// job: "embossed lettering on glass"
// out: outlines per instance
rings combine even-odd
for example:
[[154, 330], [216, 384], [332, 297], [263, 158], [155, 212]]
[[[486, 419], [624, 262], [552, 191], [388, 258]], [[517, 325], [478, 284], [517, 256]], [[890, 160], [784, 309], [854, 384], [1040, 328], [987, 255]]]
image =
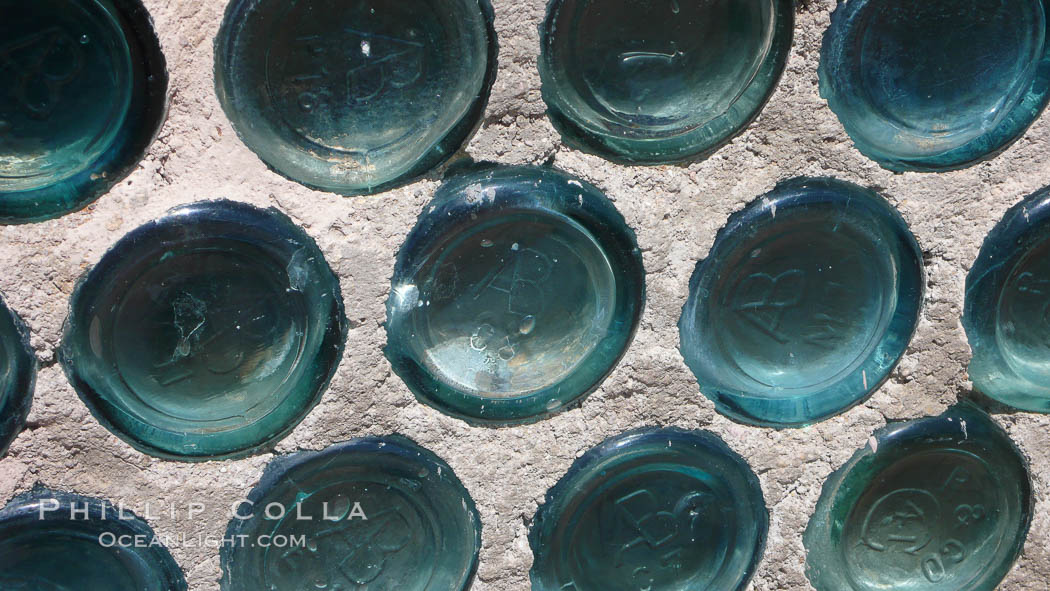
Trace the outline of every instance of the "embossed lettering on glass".
[[490, 0], [416, 0], [408, 3], [377, 0], [232, 0], [216, 40], [216, 89], [223, 108], [244, 143], [275, 171], [307, 186], [344, 194], [374, 193], [416, 179], [450, 158], [467, 139], [482, 116], [495, 75], [497, 51]]
[[467, 421], [500, 424], [534, 420], [560, 409], [593, 391], [616, 364], [633, 337], [644, 304], [644, 273], [634, 234], [610, 201], [596, 187], [547, 167], [483, 167], [454, 176], [439, 188], [399, 252], [387, 307], [387, 355], [394, 369], [421, 401]]
[[1050, 278], [1050, 187], [1029, 196], [1011, 208], [988, 235], [967, 277], [963, 322], [973, 355], [969, 368], [969, 375], [976, 389], [1001, 402], [1027, 411], [1050, 412]]
[[681, 591], [705, 589], [735, 591], [745, 589], [763, 553], [768, 525], [768, 514], [757, 477], [742, 459], [715, 436], [706, 432], [651, 428], [628, 432], [612, 438], [585, 453], [547, 494], [545, 503], [538, 509], [528, 538], [535, 558], [531, 576], [533, 591]]
[[697, 265], [691, 280], [689, 295], [679, 323], [682, 355], [699, 382], [701, 392], [714, 401], [719, 412], [746, 423], [779, 427], [805, 425], [843, 411], [861, 401], [884, 381], [905, 351], [918, 320], [923, 288], [923, 269], [920, 248], [897, 211], [876, 193], [849, 183], [828, 179], [799, 178], [784, 182], [734, 215], [718, 234], [708, 257]]
[[759, 113], [781, 76], [793, 38], [793, 0], [551, 0], [541, 31], [541, 56], [538, 64], [550, 118], [569, 144], [615, 161], [652, 164], [677, 161], [708, 155], [743, 130]]
[[37, 366], [36, 358], [29, 342], [29, 332], [19, 317], [0, 299], [0, 458], [4, 455], [10, 445], [22, 430], [31, 406]]
[[286, 435], [317, 403], [340, 359], [347, 328], [338, 281], [313, 240], [276, 209], [264, 210], [231, 201], [210, 201], [180, 207], [124, 236], [83, 279], [72, 296], [60, 357], [71, 383], [97, 419], [117, 435], [146, 454], [189, 460], [243, 455], [259, 450]]
[[481, 523], [475, 504], [450, 467], [431, 452], [400, 436], [355, 439], [317, 452], [303, 452], [275, 459], [230, 524], [225, 538], [254, 540], [264, 536], [302, 541], [283, 548], [265, 548], [249, 545], [224, 546], [221, 551], [222, 591], [254, 591], [276, 589], [283, 591], [312, 591], [318, 589], [424, 591], [463, 591], [470, 587], [479, 559]]
[[962, 168], [995, 156], [1017, 139], [1042, 112], [1050, 98], [1050, 51], [1047, 0], [1004, 0], [996, 2], [973, 0], [853, 0], [839, 3], [824, 39], [819, 70], [821, 95], [826, 99], [860, 152], [890, 170], [940, 171]]
[[0, 0], [0, 125], [0, 223], [25, 223], [53, 218], [78, 209], [96, 199], [133, 170], [159, 130], [165, 114], [167, 79], [165, 62], [148, 14], [139, 0]]
[[[0, 590], [14, 591], [186, 591], [187, 587], [182, 571], [145, 521], [125, 509], [122, 518], [117, 504], [88, 497], [38, 488], [14, 498], [0, 513]], [[135, 541], [136, 536], [145, 543], [117, 545], [117, 540]]]
[[873, 444], [860, 450], [828, 479], [803, 539], [808, 552], [807, 575], [817, 591], [992, 591], [1001, 582], [1022, 549], [1032, 515], [1031, 486], [1027, 464], [1011, 440], [983, 411], [964, 403], [939, 416], [892, 424], [876, 432]]

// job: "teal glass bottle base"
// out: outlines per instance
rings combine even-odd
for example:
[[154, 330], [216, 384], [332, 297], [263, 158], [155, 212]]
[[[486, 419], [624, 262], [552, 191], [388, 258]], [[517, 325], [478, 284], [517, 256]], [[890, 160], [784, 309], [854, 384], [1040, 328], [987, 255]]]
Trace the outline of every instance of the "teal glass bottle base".
[[821, 93], [840, 120], [859, 151], [889, 170], [941, 171], [962, 168], [997, 155], [1023, 134], [1050, 101], [1050, 3], [1046, 0], [1006, 0], [1002, 2], [960, 3], [954, 0], [853, 0], [838, 5], [824, 39], [819, 70]]
[[541, 28], [541, 56], [538, 64], [550, 118], [569, 145], [624, 163], [655, 164], [680, 161], [708, 155], [737, 135], [755, 118], [772, 93], [785, 66], [793, 35], [794, 6], [792, 0], [659, 0], [648, 2], [577, 0], [550, 0], [546, 19]]
[[679, 324], [682, 355], [699, 382], [701, 392], [713, 401], [720, 412], [745, 423], [777, 427], [802, 426], [851, 408], [883, 383], [903, 354], [917, 325], [924, 283], [921, 251], [903, 219], [883, 198], [865, 188], [832, 179], [799, 178], [785, 182], [732, 216], [717, 236], [708, 257], [697, 265]]
[[[147, 523], [126, 510], [121, 514], [116, 503], [38, 488], [12, 500], [0, 513], [0, 589], [7, 591], [70, 591], [76, 589], [88, 589], [92, 591], [186, 591], [187, 586], [182, 572], [166, 548], [160, 543]], [[140, 540], [142, 544], [118, 543], [122, 540]]]
[[1050, 187], [1029, 196], [1011, 208], [988, 235], [967, 277], [963, 323], [973, 355], [969, 367], [969, 375], [976, 389], [999, 402], [1027, 411], [1050, 413], [1050, 308], [1045, 295], [1050, 292]]
[[79, 209], [100, 196], [134, 169], [156, 135], [166, 113], [167, 69], [149, 16], [139, 0], [39, 0], [32, 2], [0, 1], [0, 107], [0, 223], [21, 223], [45, 220]]
[[387, 307], [387, 356], [395, 370], [420, 400], [449, 414], [479, 423], [502, 424], [533, 420], [562, 409], [592, 391], [613, 368], [631, 341], [644, 303], [644, 271], [633, 233], [608, 199], [593, 186], [551, 169], [523, 167], [483, 167], [453, 176], [438, 191], [399, 251]]
[[0, 459], [4, 455], [13, 441], [23, 429], [32, 403], [36, 375], [37, 361], [29, 342], [29, 331], [19, 317], [0, 299]]
[[743, 459], [710, 433], [675, 429], [641, 429], [616, 436], [583, 454], [547, 495], [535, 516], [528, 538], [535, 558], [531, 573], [532, 591], [690, 591], [700, 589], [739, 591], [746, 587], [763, 553], [769, 518], [758, 480]]
[[127, 235], [112, 248], [78, 286], [72, 298], [60, 357], [71, 383], [96, 417], [116, 434], [145, 453], [186, 460], [244, 455], [261, 449], [287, 434], [317, 402], [339, 363], [347, 328], [339, 284], [314, 241], [283, 214], [229, 201], [213, 201], [183, 206]]
[[1027, 464], [1009, 437], [984, 412], [965, 402], [939, 416], [892, 424], [875, 433], [876, 445], [865, 447], [828, 479], [803, 539], [808, 552], [807, 575], [817, 591], [872, 591], [890, 589], [905, 591], [993, 591], [1007, 573], [1023, 547], [1032, 516], [1033, 500]]
[[223, 545], [221, 591], [342, 589], [416, 591], [464, 591], [470, 587], [477, 565], [480, 548], [481, 522], [475, 504], [450, 467], [434, 454], [401, 436], [358, 439], [335, 445], [320, 452], [303, 452], [275, 459], [227, 529], [226, 539], [304, 539], [305, 545], [277, 552], [250, 545]]
[[490, 0], [423, 0], [407, 2], [320, 0], [231, 0], [216, 42], [216, 92], [227, 116], [246, 145], [277, 173], [310, 187], [343, 194], [373, 193], [413, 181], [448, 160], [464, 144], [482, 117], [496, 70], [497, 47]]

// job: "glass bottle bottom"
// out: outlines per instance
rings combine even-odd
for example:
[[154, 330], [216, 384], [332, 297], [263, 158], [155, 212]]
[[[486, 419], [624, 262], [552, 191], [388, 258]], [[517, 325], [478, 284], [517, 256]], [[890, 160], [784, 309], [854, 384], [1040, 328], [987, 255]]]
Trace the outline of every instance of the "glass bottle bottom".
[[5, 9], [3, 22], [0, 26], [0, 93], [0, 192], [28, 191], [57, 183], [89, 168], [111, 147], [123, 125], [131, 98], [133, 76], [130, 49], [117, 15], [108, 3], [96, 1], [40, 0]]
[[271, 259], [267, 253], [233, 241], [218, 241], [165, 253], [150, 269], [136, 278], [113, 304], [117, 309], [112, 328], [113, 350], [118, 370], [131, 393], [149, 393], [133, 397], [137, 411], [159, 423], [197, 424], [199, 429], [214, 429], [233, 420], [238, 424], [249, 418], [264, 416], [280, 403], [281, 387], [295, 372], [303, 344], [308, 338], [309, 320], [302, 298], [288, 287], [290, 280], [284, 267], [267, 267], [257, 263]]
[[423, 280], [415, 321], [419, 326], [428, 365], [453, 386], [494, 398], [520, 396], [560, 381], [593, 351], [609, 327], [615, 279], [604, 252], [585, 229], [567, 218], [518, 212], [464, 229], [421, 272]]

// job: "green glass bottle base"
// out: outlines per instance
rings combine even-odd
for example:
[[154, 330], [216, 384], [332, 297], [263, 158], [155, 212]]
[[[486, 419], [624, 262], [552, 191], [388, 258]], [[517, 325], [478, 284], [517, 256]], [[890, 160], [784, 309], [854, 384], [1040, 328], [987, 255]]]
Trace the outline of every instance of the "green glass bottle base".
[[37, 488], [12, 500], [0, 513], [0, 589], [11, 591], [186, 591], [187, 587], [182, 571], [146, 522], [126, 510], [121, 513], [118, 505], [89, 497]]
[[216, 89], [223, 108], [245, 144], [279, 174], [311, 187], [343, 194], [374, 193], [412, 181], [449, 159], [469, 137], [482, 116], [495, 75], [497, 49], [492, 10], [488, 0], [416, 0], [408, 3], [377, 0], [231, 0], [216, 42]]
[[828, 479], [803, 539], [808, 552], [807, 574], [816, 591], [872, 591], [888, 589], [907, 591], [993, 591], [1007, 573], [1023, 547], [1032, 516], [1032, 490], [1026, 462], [1008, 436], [982, 411], [966, 402], [939, 416], [892, 424], [874, 433], [874, 444], [860, 450]]
[[563, 408], [594, 390], [623, 354], [635, 331], [644, 301], [644, 274], [634, 235], [609, 200], [594, 187], [552, 169], [523, 167], [484, 167], [454, 176], [441, 186], [399, 252], [387, 308], [387, 356], [396, 371], [421, 400], [449, 414], [474, 422], [498, 424], [534, 420]]
[[546, 502], [538, 510], [528, 537], [535, 557], [531, 575], [533, 591], [689, 591], [702, 589], [740, 591], [747, 585], [763, 553], [769, 517], [757, 478], [744, 461], [713, 434], [673, 429], [644, 429], [615, 436], [583, 454], [546, 496]]
[[987, 236], [967, 278], [963, 323], [973, 354], [968, 371], [976, 389], [1005, 404], [1028, 411], [1050, 413], [1050, 308], [1045, 297], [1050, 290], [1050, 187], [1030, 195], [1011, 208]]
[[256, 591], [267, 589], [286, 591], [330, 590], [464, 591], [470, 587], [477, 565], [480, 548], [481, 522], [473, 501], [450, 467], [434, 454], [401, 436], [358, 439], [335, 445], [320, 452], [303, 452], [275, 459], [228, 527], [226, 539], [295, 539], [305, 543], [277, 552], [250, 545], [223, 546], [221, 591]]
[[714, 401], [719, 412], [746, 423], [778, 427], [799, 427], [846, 410], [875, 390], [888, 376], [905, 351], [919, 319], [924, 281], [921, 250], [903, 219], [893, 207], [874, 192], [849, 183], [828, 179], [801, 178], [785, 181], [732, 216], [717, 236], [708, 257], [697, 264], [679, 324], [682, 355], [699, 382], [701, 392]]
[[784, 68], [793, 38], [794, 5], [792, 0], [653, 0], [642, 2], [623, 0], [551, 0], [541, 31], [541, 55], [538, 64], [550, 118], [568, 144], [618, 162], [652, 164], [681, 161], [710, 154], [743, 130], [757, 115], [773, 91]]
[[963, 168], [997, 155], [1023, 134], [1044, 109], [1050, 97], [1050, 0], [1003, 0], [995, 2], [959, 2], [955, 0], [852, 0], [838, 4], [823, 42], [819, 71], [820, 91], [861, 153], [893, 171], [942, 171]]
[[0, 1], [0, 99], [0, 223], [19, 223], [45, 220], [76, 210], [97, 198], [134, 169], [158, 131], [165, 115], [167, 78], [165, 62], [149, 17], [139, 0], [36, 0], [32, 2]]
[[145, 453], [187, 460], [243, 455], [264, 448], [289, 432], [317, 402], [339, 362], [347, 328], [338, 281], [313, 240], [281, 213], [228, 201], [213, 201], [183, 206], [123, 237], [92, 270], [74, 292], [60, 357], [72, 384], [97, 418], [115, 433]]
[[12, 442], [23, 429], [31, 406], [36, 375], [37, 361], [29, 342], [29, 331], [19, 317], [0, 299], [0, 458], [4, 455]]

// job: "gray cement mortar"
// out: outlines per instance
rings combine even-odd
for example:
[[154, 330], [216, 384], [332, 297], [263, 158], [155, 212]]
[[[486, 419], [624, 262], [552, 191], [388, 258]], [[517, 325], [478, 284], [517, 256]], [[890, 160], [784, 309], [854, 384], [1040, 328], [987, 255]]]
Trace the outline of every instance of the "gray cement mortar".
[[[634, 344], [611, 376], [582, 406], [533, 425], [496, 429], [470, 427], [417, 402], [383, 357], [385, 301], [396, 250], [439, 183], [433, 178], [374, 197], [348, 198], [312, 191], [270, 172], [237, 138], [214, 97], [211, 46], [225, 7], [219, 0], [147, 0], [171, 70], [170, 114], [157, 141], [135, 172], [86, 210], [46, 223], [0, 229], [0, 290], [32, 330], [32, 344], [42, 364], [29, 424], [0, 464], [0, 502], [41, 482], [48, 486], [131, 503], [147, 498], [157, 506], [203, 502], [209, 512], [194, 519], [162, 513], [149, 519], [157, 532], [168, 536], [223, 535], [229, 518], [228, 506], [251, 490], [271, 456], [196, 464], [157, 460], [135, 451], [98, 425], [72, 390], [54, 359], [68, 298], [76, 280], [123, 234], [179, 204], [222, 197], [282, 209], [315, 238], [340, 278], [351, 326], [343, 360], [321, 403], [277, 448], [278, 453], [319, 448], [357, 436], [398, 432], [413, 438], [448, 461], [476, 499], [485, 528], [475, 591], [528, 590], [528, 525], [545, 492], [588, 447], [624, 430], [651, 424], [713, 430], [746, 459], [759, 476], [772, 517], [768, 546], [751, 587], [755, 590], [810, 590], [804, 572], [803, 531], [826, 478], [887, 421], [937, 414], [970, 391], [966, 368], [970, 353], [960, 322], [965, 276], [986, 234], [1010, 205], [1050, 182], [1050, 117], [1043, 117], [1011, 148], [990, 162], [947, 174], [892, 174], [858, 154], [816, 89], [819, 47], [834, 1], [812, 0], [798, 7], [794, 46], [782, 81], [762, 115], [748, 130], [710, 158], [687, 166], [625, 167], [565, 148], [545, 116], [535, 58], [545, 0], [495, 0], [496, 26], [500, 38], [499, 73], [484, 122], [464, 151], [473, 158], [511, 164], [553, 163], [605, 189], [637, 233], [647, 271], [648, 303]], [[781, 431], [738, 425], [719, 415], [702, 395], [678, 352], [677, 321], [695, 262], [704, 256], [727, 217], [780, 180], [800, 175], [832, 176], [877, 189], [899, 208], [924, 250], [928, 280], [923, 313], [913, 342], [893, 375], [868, 401], [844, 414], [807, 428]], [[1011, 591], [1046, 591], [1050, 586], [1049, 416], [1004, 411], [994, 415], [1031, 461], [1037, 511], [1023, 554], [1000, 588]], [[216, 591], [220, 568], [216, 549], [178, 545], [171, 550], [195, 591]]]

